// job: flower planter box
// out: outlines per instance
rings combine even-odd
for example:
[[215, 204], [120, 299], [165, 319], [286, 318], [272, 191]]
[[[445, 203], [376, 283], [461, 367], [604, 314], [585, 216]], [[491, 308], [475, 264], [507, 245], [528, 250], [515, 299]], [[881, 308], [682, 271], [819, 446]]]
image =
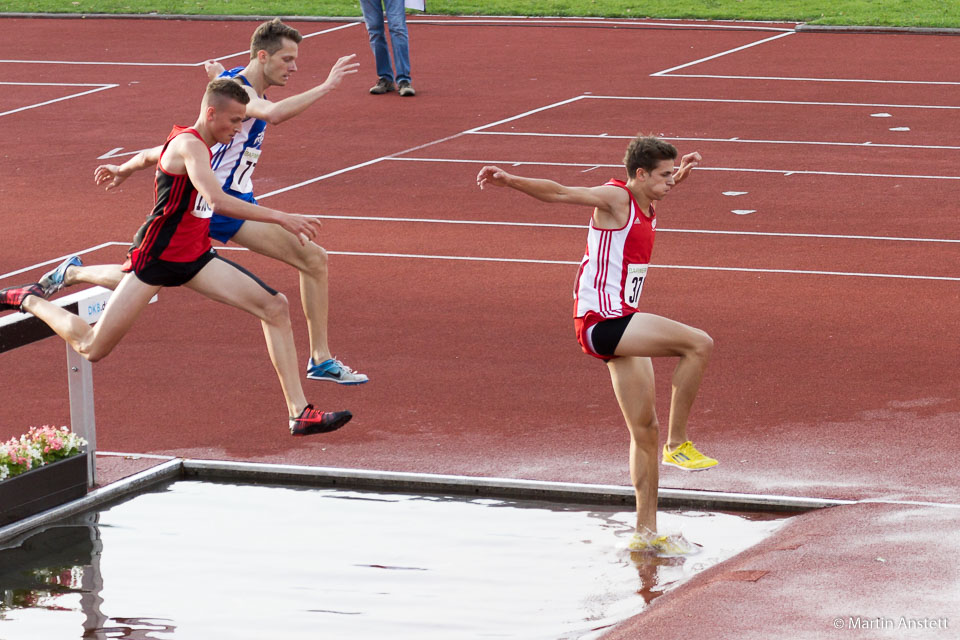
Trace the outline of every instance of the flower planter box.
[[0, 482], [0, 527], [9, 524], [86, 495], [87, 489], [87, 454], [83, 453], [35, 468]]

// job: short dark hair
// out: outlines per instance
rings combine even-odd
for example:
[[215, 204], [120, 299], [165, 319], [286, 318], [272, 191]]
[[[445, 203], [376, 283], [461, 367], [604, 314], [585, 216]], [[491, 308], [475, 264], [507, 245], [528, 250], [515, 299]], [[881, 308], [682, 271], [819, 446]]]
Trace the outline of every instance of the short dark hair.
[[673, 145], [653, 136], [639, 134], [636, 138], [630, 142], [623, 160], [630, 178], [635, 177], [638, 170], [651, 171], [663, 160], [675, 160], [678, 155], [678, 151]]
[[288, 39], [298, 44], [302, 41], [302, 36], [299, 31], [285, 24], [277, 17], [258, 26], [251, 37], [251, 59], [255, 58], [258, 51], [265, 50], [270, 56], [283, 47], [283, 39]]
[[246, 106], [250, 100], [250, 96], [243, 87], [231, 78], [219, 78], [209, 82], [206, 89], [205, 95], [205, 99], [208, 105], [219, 106], [226, 100], [233, 100]]

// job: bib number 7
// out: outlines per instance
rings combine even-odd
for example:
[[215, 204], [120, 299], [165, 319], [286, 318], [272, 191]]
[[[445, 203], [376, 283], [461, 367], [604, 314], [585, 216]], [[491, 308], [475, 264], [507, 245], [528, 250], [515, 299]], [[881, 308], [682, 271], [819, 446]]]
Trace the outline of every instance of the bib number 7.
[[245, 150], [234, 172], [234, 177], [231, 186], [232, 189], [241, 193], [250, 193], [252, 190], [252, 176], [261, 153], [260, 149], [250, 147]]

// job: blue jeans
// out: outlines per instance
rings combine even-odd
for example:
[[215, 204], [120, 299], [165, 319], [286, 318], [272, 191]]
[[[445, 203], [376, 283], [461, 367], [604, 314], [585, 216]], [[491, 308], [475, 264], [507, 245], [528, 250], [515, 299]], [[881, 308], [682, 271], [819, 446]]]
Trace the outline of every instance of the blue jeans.
[[[361, 7], [371, 46], [376, 62], [377, 76], [393, 81], [410, 81], [410, 67], [408, 37], [405, 15], [404, 0], [360, 0]], [[389, 25], [390, 37], [396, 74], [394, 75], [388, 50], [384, 25], [384, 13]]]

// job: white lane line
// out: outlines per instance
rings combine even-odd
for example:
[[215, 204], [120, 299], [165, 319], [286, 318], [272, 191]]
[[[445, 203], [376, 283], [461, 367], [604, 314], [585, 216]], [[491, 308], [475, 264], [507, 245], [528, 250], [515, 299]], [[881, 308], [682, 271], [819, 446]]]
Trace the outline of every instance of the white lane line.
[[652, 77], [663, 76], [677, 70], [696, 65], [704, 62], [722, 57], [782, 38], [796, 33], [794, 30], [783, 33], [744, 45], [693, 61], [679, 65], [657, 72], [650, 74]]
[[[115, 88], [120, 85], [112, 84], [106, 85], [49, 85], [52, 86], [92, 86], [96, 88], [85, 91], [60, 97], [42, 102], [29, 105], [10, 110], [4, 112], [0, 112], [0, 116], [4, 116], [40, 107], [58, 102], [76, 98], [108, 89]], [[22, 84], [20, 83], [9, 83], [12, 84]]]
[[958, 81], [889, 80], [854, 78], [834, 78], [779, 76], [730, 75], [714, 74], [678, 74], [673, 72], [748, 49], [796, 33], [795, 31], [790, 31], [699, 59], [650, 74], [653, 77], [690, 78], [707, 79], [742, 80], [787, 81], [841, 83], [861, 83], [903, 85], [932, 85], [955, 86], [960, 85]]
[[581, 99], [582, 95], [577, 97], [535, 109], [528, 112], [466, 131], [461, 132], [402, 150], [390, 155], [377, 158], [350, 166], [273, 191], [257, 197], [259, 200], [292, 190], [332, 177], [351, 171], [373, 165], [382, 161], [394, 159], [398, 156], [416, 151], [461, 137], [469, 131], [474, 131], [506, 122], [529, 114], [538, 112]]
[[58, 60], [25, 60], [3, 59], [0, 63], [7, 64], [36, 64], [59, 65], [122, 66], [153, 67], [195, 67], [203, 63], [178, 63], [146, 62], [110, 61], [80, 61]]
[[[350, 23], [303, 35], [303, 40], [317, 36], [326, 34], [362, 24], [361, 22], [352, 22]], [[249, 57], [250, 53], [250, 48], [237, 52], [216, 57], [211, 59], [217, 62], [228, 59], [242, 56]], [[194, 63], [192, 66], [201, 66], [204, 62]]]
[[347, 167], [319, 176], [285, 187], [270, 192], [256, 197], [259, 200], [292, 190], [351, 171], [366, 167], [387, 160], [395, 159], [396, 156], [417, 151], [421, 149], [452, 140], [463, 135], [463, 133], [458, 133], [450, 136], [412, 147], [395, 153], [390, 155], [377, 158]]
[[[960, 243], [960, 239], [857, 235], [801, 233], [746, 231], [691, 229], [674, 229], [658, 227], [657, 233], [679, 233], [757, 237], [798, 238], [911, 242], [934, 243]], [[585, 231], [586, 224], [539, 223], [529, 222], [421, 218], [339, 215], [324, 215], [309, 216], [314, 218], [353, 221], [440, 224], [510, 227], [552, 228]]]
[[[690, 229], [673, 229], [660, 227], [657, 233], [675, 233], [756, 237], [881, 241], [960, 244], [960, 239], [855, 235], [772, 232]], [[582, 224], [543, 223], [504, 221], [470, 220], [369, 216], [325, 215], [316, 215], [310, 217], [350, 221], [466, 225], [508, 227], [550, 228], [576, 230], [581, 233], [586, 227]], [[110, 241], [38, 263], [0, 275], [0, 279], [10, 277], [42, 267], [59, 263], [70, 255], [85, 255], [112, 246], [129, 246], [129, 242]], [[224, 246], [216, 250], [247, 250], [239, 247]]]
[[260, 195], [256, 197], [258, 201], [265, 199], [269, 197], [289, 191], [332, 177], [381, 162], [386, 159], [382, 157], [347, 167], [319, 176]]
[[721, 235], [792, 238], [828, 239], [851, 240], [882, 241], [935, 243], [960, 244], [960, 239], [883, 236], [828, 234], [796, 233], [774, 232], [742, 231], [710, 230], [684, 229], [670, 229], [658, 228], [657, 232]]
[[510, 258], [441, 255], [437, 254], [412, 254], [376, 252], [330, 251], [327, 251], [331, 255], [395, 258], [440, 260], [455, 261], [494, 262], [532, 264], [578, 265], [579, 261]]
[[114, 84], [90, 83], [65, 83], [43, 82], [9, 82], [5, 81], [0, 83], [0, 85], [15, 86], [42, 86], [65, 87], [97, 87], [101, 88], [119, 86]]
[[38, 263], [13, 271], [4, 274], [0, 274], [0, 279], [10, 277], [42, 267], [54, 264], [58, 264], [71, 255], [84, 255], [111, 246], [129, 246], [131, 242], [120, 242], [110, 241], [85, 249], [81, 250], [55, 258]]
[[[878, 278], [960, 282], [960, 277], [936, 276], [832, 271], [709, 266], [652, 264], [649, 268], [730, 272], [763, 273]], [[409, 254], [399, 253], [339, 251], [329, 250], [328, 254], [352, 256], [457, 261], [517, 263], [522, 264], [578, 265], [580, 261], [465, 256], [430, 254]], [[0, 280], [41, 267], [58, 263], [69, 256], [65, 255], [0, 275]], [[79, 256], [111, 246], [125, 246], [129, 243], [116, 241], [104, 243], [76, 252]], [[241, 247], [218, 247], [218, 250], [231, 249], [239, 251], [248, 251]], [[526, 226], [533, 223], [506, 223], [511, 225]], [[479, 222], [478, 224], [504, 224]], [[704, 232], [700, 233], [723, 233], [725, 232]], [[377, 220], [391, 220], [384, 217]], [[330, 218], [335, 216], [316, 216]], [[338, 218], [350, 218], [345, 215]]]
[[818, 175], [852, 177], [885, 178], [910, 179], [951, 180], [960, 180], [960, 176], [925, 175], [921, 174], [901, 174], [825, 171], [803, 170], [773, 169], [746, 168], [736, 167], [708, 167], [698, 166], [697, 171], [743, 172], [750, 173], [767, 173], [780, 174], [785, 176], [802, 175]]
[[[893, 148], [904, 149], [937, 150], [960, 150], [960, 146], [950, 145], [920, 145], [865, 142], [850, 142], [828, 141], [772, 139], [745, 139], [738, 137], [703, 137], [669, 136], [659, 136], [667, 141], [694, 142], [754, 144], [787, 145], [799, 145], [845, 147]], [[532, 132], [475, 131], [468, 134], [473, 135], [506, 136], [586, 139], [619, 140], [632, 140], [636, 135], [588, 134], [571, 134]]]
[[[208, 59], [217, 61], [240, 56], [249, 56], [250, 52], [249, 47], [248, 49], [215, 58], [206, 58], [198, 62], [187, 63], [179, 62], [141, 62], [119, 61], [89, 61], [67, 60], [33, 60], [11, 59], [0, 60], [0, 63], [13, 64], [37, 64], [60, 65], [121, 66], [150, 67], [200, 67]], [[361, 22], [350, 22], [350, 23], [304, 35], [304, 39], [359, 25]]]
[[[664, 269], [730, 272], [763, 273], [801, 275], [814, 275], [894, 279], [924, 280], [960, 282], [960, 277], [873, 273], [811, 270], [775, 269], [686, 265], [669, 265], [651, 264], [650, 268]], [[413, 254], [372, 252], [328, 251], [330, 255], [436, 260], [536, 264], [563, 265], [571, 266], [580, 265], [580, 261], [528, 259], [422, 254]]]
[[748, 104], [792, 105], [803, 106], [831, 106], [885, 108], [918, 109], [936, 109], [959, 110], [960, 106], [952, 105], [900, 104], [890, 103], [833, 102], [821, 101], [801, 101], [779, 100], [701, 98], [689, 97], [623, 96], [586, 94], [580, 97], [585, 99], [655, 101]]
[[854, 277], [920, 280], [960, 282], [960, 277], [875, 273], [810, 270], [776, 269], [704, 266], [675, 265], [650, 265], [650, 268], [657, 268], [687, 270], [723, 271], [734, 272], [765, 273], [808, 275], [841, 276]]
[[464, 131], [463, 134], [468, 134], [478, 132], [488, 128], [523, 118], [536, 113], [566, 105], [592, 96], [584, 94], [565, 100], [557, 102], [521, 113], [501, 120]]
[[766, 76], [721, 75], [707, 74], [668, 74], [661, 77], [682, 78], [740, 80], [791, 81], [835, 83], [857, 83], [903, 85], [936, 85], [953, 86], [960, 85], [958, 81], [931, 81], [909, 80], [890, 80], [843, 78], [795, 77]]
[[[817, 175], [851, 177], [941, 180], [960, 180], [960, 176], [952, 176], [909, 174], [872, 173], [787, 169], [771, 169], [740, 167], [712, 167], [698, 166], [696, 170], [700, 171], [779, 174], [784, 176], [803, 175]], [[394, 161], [418, 162], [453, 163], [493, 165], [530, 166], [552, 166], [576, 168], [583, 167], [622, 168], [622, 163], [611, 164], [554, 162], [540, 161], [495, 160], [491, 159], [484, 160], [453, 158], [425, 158], [391, 157], [384, 159]]]

